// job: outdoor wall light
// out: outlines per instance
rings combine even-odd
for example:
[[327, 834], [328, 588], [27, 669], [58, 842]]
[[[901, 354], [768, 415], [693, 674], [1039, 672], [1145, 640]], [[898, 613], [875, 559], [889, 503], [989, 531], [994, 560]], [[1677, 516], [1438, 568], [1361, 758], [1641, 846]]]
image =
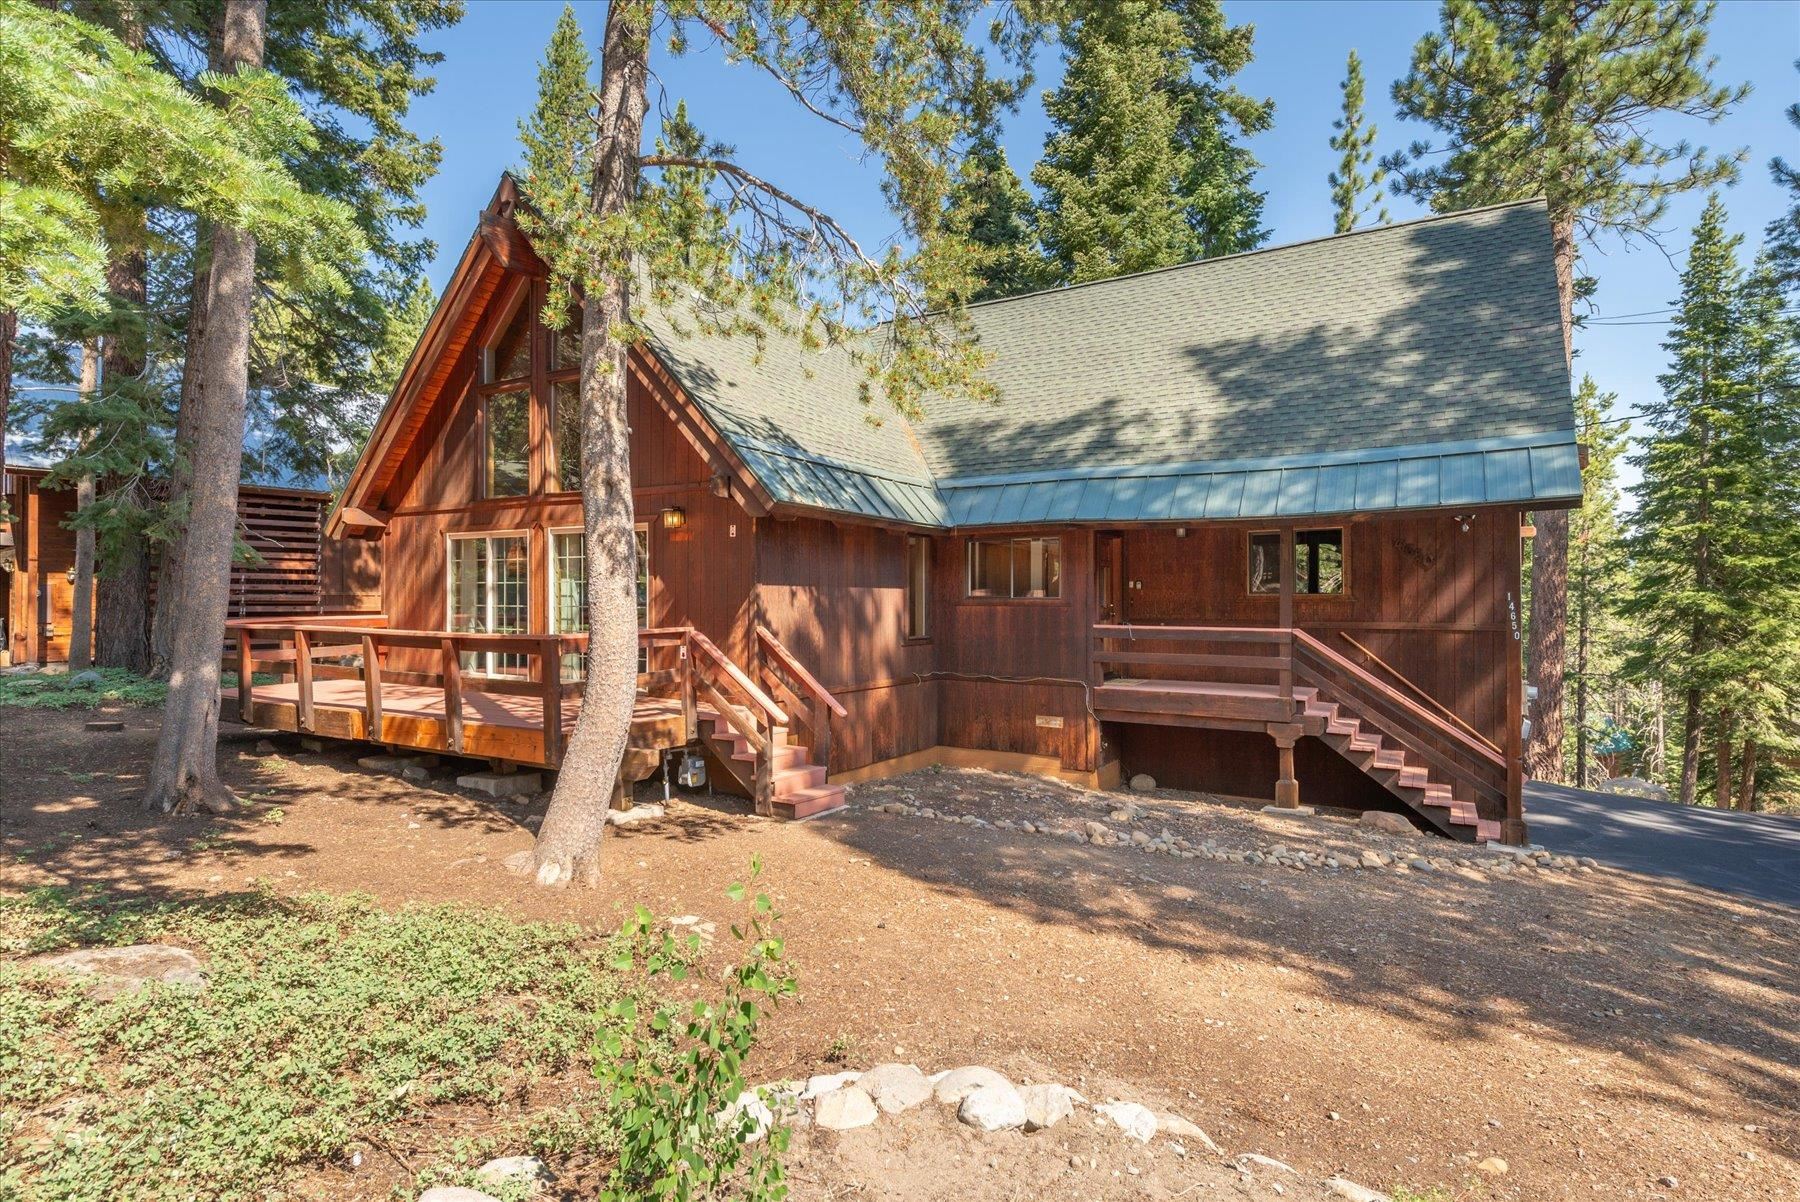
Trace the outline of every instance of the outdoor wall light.
[[678, 529], [685, 525], [686, 517], [685, 512], [680, 506], [661, 509], [662, 523], [665, 529]]

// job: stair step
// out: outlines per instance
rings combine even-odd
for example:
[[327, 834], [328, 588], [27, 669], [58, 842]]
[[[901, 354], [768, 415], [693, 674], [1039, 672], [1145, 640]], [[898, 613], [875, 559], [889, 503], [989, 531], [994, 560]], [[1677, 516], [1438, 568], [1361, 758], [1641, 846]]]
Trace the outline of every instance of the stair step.
[[806, 765], [801, 767], [778, 770], [773, 774], [772, 785], [776, 798], [786, 797], [805, 790], [824, 786], [826, 782], [826, 768], [816, 765]]
[[1500, 842], [1502, 835], [1502, 827], [1500, 822], [1486, 819], [1478, 819], [1476, 837], [1478, 841], [1487, 841]]
[[1406, 767], [1404, 752], [1384, 747], [1375, 753], [1372, 762], [1374, 768], [1386, 771], [1400, 771]]
[[[804, 745], [781, 745], [774, 749], [773, 767], [778, 771], [783, 769], [807, 766], [810, 762], [808, 749]], [[730, 758], [745, 763], [753, 765], [756, 757], [747, 742], [740, 738], [731, 740]]]
[[799, 789], [775, 798], [774, 809], [777, 817], [792, 820], [811, 818], [843, 808], [845, 804], [845, 790], [842, 785], [822, 784], [817, 786]]

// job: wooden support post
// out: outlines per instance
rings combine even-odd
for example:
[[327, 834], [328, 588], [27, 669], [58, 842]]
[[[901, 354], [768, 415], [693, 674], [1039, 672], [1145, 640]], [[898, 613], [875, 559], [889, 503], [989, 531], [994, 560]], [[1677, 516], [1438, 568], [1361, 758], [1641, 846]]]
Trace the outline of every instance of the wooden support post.
[[678, 667], [680, 683], [684, 743], [690, 743], [698, 737], [696, 689], [694, 674], [694, 659], [688, 637], [684, 635], [678, 646]]
[[250, 630], [240, 627], [237, 631], [237, 666], [239, 697], [239, 713], [241, 720], [247, 724], [252, 722], [254, 711], [253, 678]]
[[296, 628], [294, 633], [295, 668], [297, 685], [297, 712], [299, 729], [304, 732], [314, 731], [313, 692], [313, 667], [309, 634], [303, 629]]
[[445, 638], [441, 640], [443, 686], [446, 728], [451, 750], [459, 756], [463, 753], [462, 687], [460, 662], [455, 638]]
[[768, 729], [767, 740], [764, 746], [755, 752], [753, 787], [753, 800], [757, 814], [774, 817], [773, 764], [775, 749], [778, 744], [780, 728], [772, 725]]
[[1521, 599], [1522, 551], [1520, 537], [1512, 536], [1504, 540], [1509, 549], [1502, 567], [1502, 575], [1505, 582], [1508, 626], [1504, 644], [1506, 696], [1503, 719], [1505, 723], [1503, 741], [1506, 765], [1506, 815], [1502, 823], [1502, 843], [1513, 846], [1528, 846], [1529, 835], [1523, 812], [1524, 767], [1521, 725], [1524, 713], [1524, 691], [1522, 657]]
[[365, 737], [372, 742], [381, 742], [383, 730], [381, 668], [378, 651], [373, 636], [365, 635], [361, 638], [365, 689]]
[[811, 720], [815, 735], [815, 744], [812, 750], [813, 762], [826, 768], [829, 773], [832, 736], [830, 724], [831, 712], [822, 699], [814, 698], [811, 707]]
[[1275, 805], [1286, 808], [1300, 808], [1299, 786], [1295, 773], [1294, 753], [1295, 741], [1292, 737], [1276, 737], [1279, 760], [1279, 776], [1275, 790]]
[[542, 688], [542, 705], [544, 753], [545, 762], [553, 767], [560, 763], [562, 735], [560, 649], [560, 638], [551, 636], [542, 643], [543, 651], [540, 657], [540, 680]]

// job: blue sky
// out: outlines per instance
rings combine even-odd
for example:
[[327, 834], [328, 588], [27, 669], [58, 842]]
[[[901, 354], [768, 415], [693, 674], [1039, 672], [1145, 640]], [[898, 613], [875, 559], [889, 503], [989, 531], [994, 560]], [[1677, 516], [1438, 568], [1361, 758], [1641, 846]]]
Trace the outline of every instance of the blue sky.
[[[1257, 186], [1267, 193], [1265, 219], [1273, 245], [1330, 234], [1332, 218], [1326, 178], [1336, 158], [1328, 145], [1347, 51], [1358, 50], [1368, 79], [1368, 115], [1378, 125], [1378, 151], [1392, 151], [1431, 131], [1401, 123], [1393, 114], [1387, 87], [1406, 69], [1414, 41], [1437, 23], [1436, 3], [1227, 0], [1229, 18], [1256, 26], [1256, 60], [1238, 79], [1242, 89], [1275, 100], [1274, 128], [1250, 142], [1262, 165]], [[431, 40], [445, 55], [437, 90], [414, 107], [413, 128], [444, 143], [443, 170], [425, 190], [428, 233], [440, 246], [431, 281], [441, 289], [502, 169], [518, 159], [517, 123], [535, 100], [537, 63], [562, 5], [561, 0], [469, 0], [468, 15], [458, 27]], [[838, 216], [866, 244], [893, 236], [894, 224], [880, 202], [875, 171], [861, 161], [855, 147], [746, 68], [724, 69], [714, 56], [697, 52], [682, 60], [659, 59], [654, 66], [671, 100], [684, 99], [704, 132], [734, 145], [741, 161]], [[1753, 83], [1752, 95], [1717, 126], [1671, 117], [1656, 132], [1719, 149], [1749, 149], [1740, 182], [1725, 193], [1733, 228], [1746, 236], [1746, 258], [1784, 201], [1767, 174], [1772, 155], [1800, 158], [1800, 140], [1781, 114], [1800, 92], [1793, 61], [1800, 56], [1800, 4], [1789, 0], [1723, 0], [1712, 27], [1718, 81]], [[1643, 324], [1594, 326], [1578, 334], [1576, 372], [1589, 372], [1629, 410], [1656, 393], [1666, 327], [1661, 312], [1677, 294], [1677, 272], [1705, 196], [1692, 195], [1673, 201], [1658, 246], [1607, 239], [1589, 256], [1589, 269], [1601, 278], [1596, 307], [1601, 318], [1650, 312]], [[1008, 123], [1004, 142], [1022, 176], [1038, 158], [1047, 126], [1035, 94]], [[597, 39], [604, 12], [594, 0], [575, 6], [591, 40]], [[1061, 62], [1053, 50], [1042, 56], [1039, 89], [1055, 84]], [[1387, 201], [1396, 221], [1424, 211], [1408, 201]]]

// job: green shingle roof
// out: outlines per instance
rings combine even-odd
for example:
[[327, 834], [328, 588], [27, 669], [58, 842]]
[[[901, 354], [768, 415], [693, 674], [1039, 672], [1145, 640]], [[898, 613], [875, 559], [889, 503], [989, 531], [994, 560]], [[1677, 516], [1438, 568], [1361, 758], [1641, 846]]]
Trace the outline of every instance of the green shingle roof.
[[1580, 481], [1547, 214], [1541, 201], [1438, 217], [972, 306], [968, 313], [1000, 396], [994, 405], [930, 401], [916, 423], [862, 405], [857, 368], [841, 348], [809, 351], [793, 340], [684, 336], [665, 326], [652, 331], [658, 355], [777, 501], [921, 525], [971, 526], [1037, 522], [1285, 516], [1579, 498]]

